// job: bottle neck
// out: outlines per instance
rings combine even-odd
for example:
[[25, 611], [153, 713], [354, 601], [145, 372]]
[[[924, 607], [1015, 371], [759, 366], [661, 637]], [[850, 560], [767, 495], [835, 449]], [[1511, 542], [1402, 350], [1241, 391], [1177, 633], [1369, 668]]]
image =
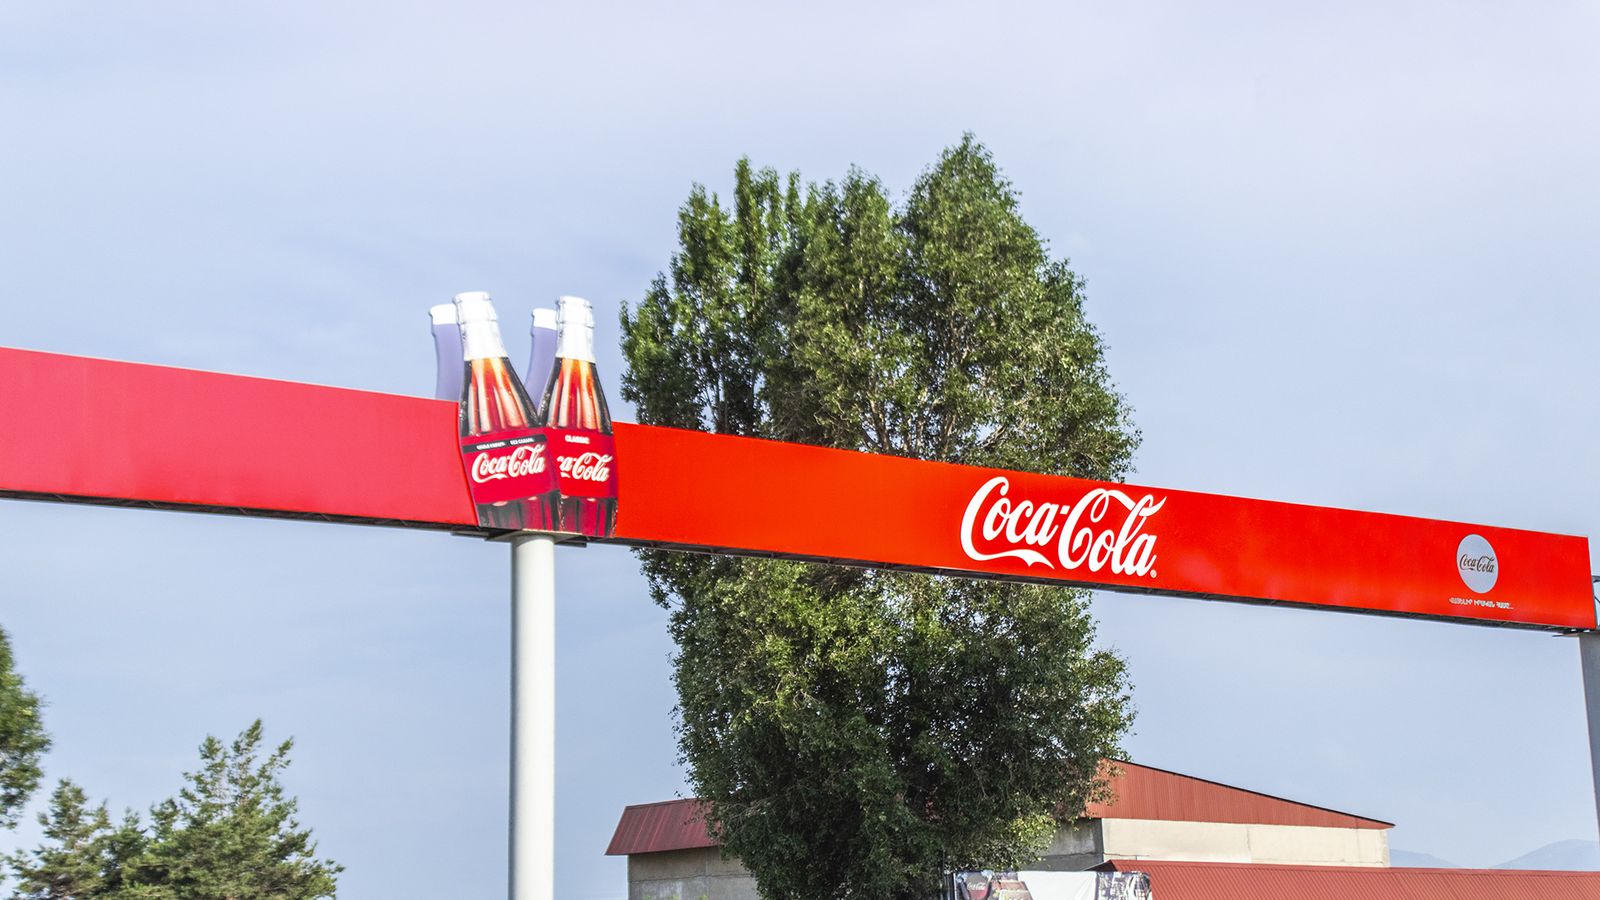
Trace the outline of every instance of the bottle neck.
[[507, 354], [497, 321], [480, 321], [462, 322], [461, 329], [462, 352], [465, 360], [503, 358]]
[[560, 358], [577, 360], [595, 363], [593, 326], [567, 322], [561, 330], [556, 356]]
[[557, 351], [558, 358], [594, 363], [594, 318], [592, 308], [586, 299], [570, 296], [563, 296], [558, 300], [559, 310], [558, 317], [560, 328], [560, 336]]

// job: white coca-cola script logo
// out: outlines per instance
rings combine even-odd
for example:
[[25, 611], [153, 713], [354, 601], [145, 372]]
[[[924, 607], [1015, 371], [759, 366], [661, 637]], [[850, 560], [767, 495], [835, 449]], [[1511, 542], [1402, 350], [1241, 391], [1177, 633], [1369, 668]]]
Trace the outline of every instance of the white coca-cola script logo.
[[1497, 556], [1493, 548], [1485, 538], [1476, 534], [1470, 534], [1463, 539], [1458, 546], [1456, 557], [1458, 571], [1463, 581], [1473, 592], [1481, 594], [1489, 592], [1498, 580], [1498, 563]]
[[[1095, 488], [1071, 505], [1009, 498], [1009, 479], [998, 475], [981, 486], [967, 505], [961, 526], [961, 546], [968, 557], [980, 561], [1008, 558], [1020, 559], [1030, 567], [1036, 564], [1073, 570], [1083, 566], [1093, 573], [1108, 567], [1115, 574], [1155, 577], [1157, 535], [1142, 533], [1149, 517], [1160, 511], [1165, 502], [1148, 494], [1136, 500], [1116, 488]], [[977, 548], [980, 540], [986, 547], [998, 543], [1004, 548], [984, 553]], [[1054, 560], [1038, 549], [1054, 544]]]
[[545, 471], [544, 445], [520, 445], [512, 453], [498, 456], [488, 453], [481, 454], [473, 460], [470, 474], [473, 481], [479, 483], [538, 474]]
[[572, 479], [603, 483], [610, 479], [610, 466], [613, 456], [590, 452], [575, 456], [559, 457], [559, 468], [562, 476]]

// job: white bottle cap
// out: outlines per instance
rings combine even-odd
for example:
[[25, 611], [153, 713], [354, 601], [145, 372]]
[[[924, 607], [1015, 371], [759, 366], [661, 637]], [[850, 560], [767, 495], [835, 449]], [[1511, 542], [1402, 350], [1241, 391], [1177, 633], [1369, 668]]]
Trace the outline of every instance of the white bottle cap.
[[558, 315], [556, 311], [548, 308], [535, 308], [532, 312], [532, 328], [537, 329], [557, 330], [559, 326]]
[[488, 292], [459, 292], [453, 299], [461, 329], [462, 351], [465, 360], [506, 357], [506, 352], [497, 322], [497, 317]]
[[595, 362], [593, 339], [594, 318], [590, 302], [580, 297], [564, 296], [559, 298], [560, 316], [560, 335], [557, 354], [558, 358]]
[[433, 305], [429, 310], [432, 325], [436, 326], [457, 324], [457, 318], [456, 307], [454, 303]]
[[477, 291], [457, 293], [454, 297], [454, 304], [457, 309], [458, 321], [462, 323], [474, 321], [498, 321], [489, 292]]

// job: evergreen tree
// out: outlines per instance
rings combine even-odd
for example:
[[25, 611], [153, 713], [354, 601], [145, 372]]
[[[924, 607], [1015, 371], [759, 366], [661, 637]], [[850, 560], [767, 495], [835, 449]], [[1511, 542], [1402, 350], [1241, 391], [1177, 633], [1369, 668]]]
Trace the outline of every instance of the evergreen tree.
[[14, 670], [12, 650], [6, 633], [0, 628], [0, 827], [15, 827], [22, 808], [37, 787], [42, 776], [40, 758], [50, 745], [40, 714], [41, 703], [37, 695], [28, 690], [24, 681]]
[[90, 808], [84, 791], [70, 780], [62, 780], [52, 794], [48, 812], [39, 814], [38, 819], [48, 843], [27, 854], [20, 853], [8, 860], [18, 883], [14, 896], [18, 900], [80, 900], [105, 896], [110, 857], [109, 839], [112, 831], [105, 804]]
[[113, 896], [118, 900], [312, 900], [334, 897], [340, 865], [316, 858], [316, 843], [296, 819], [297, 801], [286, 796], [277, 776], [288, 766], [292, 741], [285, 741], [262, 758], [263, 725], [258, 719], [228, 746], [209, 735], [200, 747], [201, 768], [185, 775], [189, 783], [177, 796], [153, 807], [148, 837], [137, 857], [127, 862], [127, 888]]
[[142, 896], [163, 896], [159, 894], [139, 894], [140, 886], [135, 882], [131, 869], [144, 853], [148, 843], [147, 836], [137, 814], [130, 810], [125, 813], [122, 823], [106, 832], [100, 840], [102, 870], [101, 871], [103, 896], [108, 900], [137, 900]]
[[[936, 890], [940, 871], [1013, 866], [1036, 858], [1061, 820], [1073, 818], [1104, 789], [1099, 762], [1115, 755], [1132, 716], [1123, 661], [1094, 647], [1084, 591], [794, 563], [645, 551], [642, 555], [655, 599], [671, 610], [682, 756], [728, 852], [744, 862], [769, 900], [924, 898]], [[623, 309], [624, 397], [636, 404], [643, 422], [929, 459], [1104, 479], [1121, 479], [1138, 442], [1125, 402], [1110, 386], [1099, 337], [1083, 314], [1083, 281], [1047, 250], [1018, 212], [1016, 194], [971, 136], [944, 152], [898, 207], [877, 180], [859, 171], [802, 192], [800, 179], [738, 163], [733, 209], [697, 185], [679, 213], [680, 250], [635, 310]], [[840, 509], [839, 528], [864, 527], [871, 509]]]
[[154, 806], [148, 831], [131, 811], [117, 827], [112, 825], [104, 804], [90, 808], [84, 790], [67, 780], [53, 792], [50, 810], [39, 818], [48, 842], [31, 852], [7, 859], [18, 884], [12, 900], [318, 900], [335, 897], [336, 877], [343, 867], [316, 857], [316, 844], [295, 819], [296, 801], [285, 796], [277, 777], [287, 765], [292, 742], [286, 741], [262, 758], [262, 726], [258, 719], [229, 746], [209, 735], [201, 747], [201, 768], [186, 775], [189, 784], [175, 797]]

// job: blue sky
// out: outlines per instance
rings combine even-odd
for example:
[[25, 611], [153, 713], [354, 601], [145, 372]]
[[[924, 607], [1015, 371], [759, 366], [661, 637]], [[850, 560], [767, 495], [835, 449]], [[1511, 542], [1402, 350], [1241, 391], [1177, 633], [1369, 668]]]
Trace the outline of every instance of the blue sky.
[[[1380, 3], [1338, 5], [1105, 3], [418, 4], [278, 2], [0, 5], [0, 344], [423, 395], [433, 385], [426, 308], [463, 289], [492, 290], [508, 320], [568, 292], [597, 302], [601, 367], [617, 406], [616, 304], [639, 297], [673, 250], [675, 210], [695, 180], [725, 190], [739, 155], [822, 180], [858, 164], [899, 190], [964, 130], [977, 133], [1021, 191], [1024, 214], [1088, 281], [1089, 309], [1145, 436], [1134, 479], [1142, 483], [1581, 534], [1600, 533], [1600, 491], [1594, 477], [1599, 178], [1600, 10], [1592, 4]], [[327, 853], [347, 865], [345, 898], [491, 897], [503, 891], [507, 728], [506, 548], [442, 535], [286, 522], [0, 503], [0, 615], [58, 741], [48, 767], [117, 805], [141, 808], [171, 793], [205, 733], [234, 734], [256, 717], [299, 742], [289, 780]], [[1128, 748], [1143, 762], [1397, 822], [1394, 846], [1482, 866], [1595, 830], [1575, 645], [1543, 634], [1107, 594], [1096, 600], [1103, 642], [1129, 657], [1140, 715]], [[671, 798], [683, 787], [673, 743], [667, 633], [628, 552], [564, 550], [560, 561], [558, 877], [579, 900], [622, 897], [624, 867], [601, 855], [623, 804]]]

